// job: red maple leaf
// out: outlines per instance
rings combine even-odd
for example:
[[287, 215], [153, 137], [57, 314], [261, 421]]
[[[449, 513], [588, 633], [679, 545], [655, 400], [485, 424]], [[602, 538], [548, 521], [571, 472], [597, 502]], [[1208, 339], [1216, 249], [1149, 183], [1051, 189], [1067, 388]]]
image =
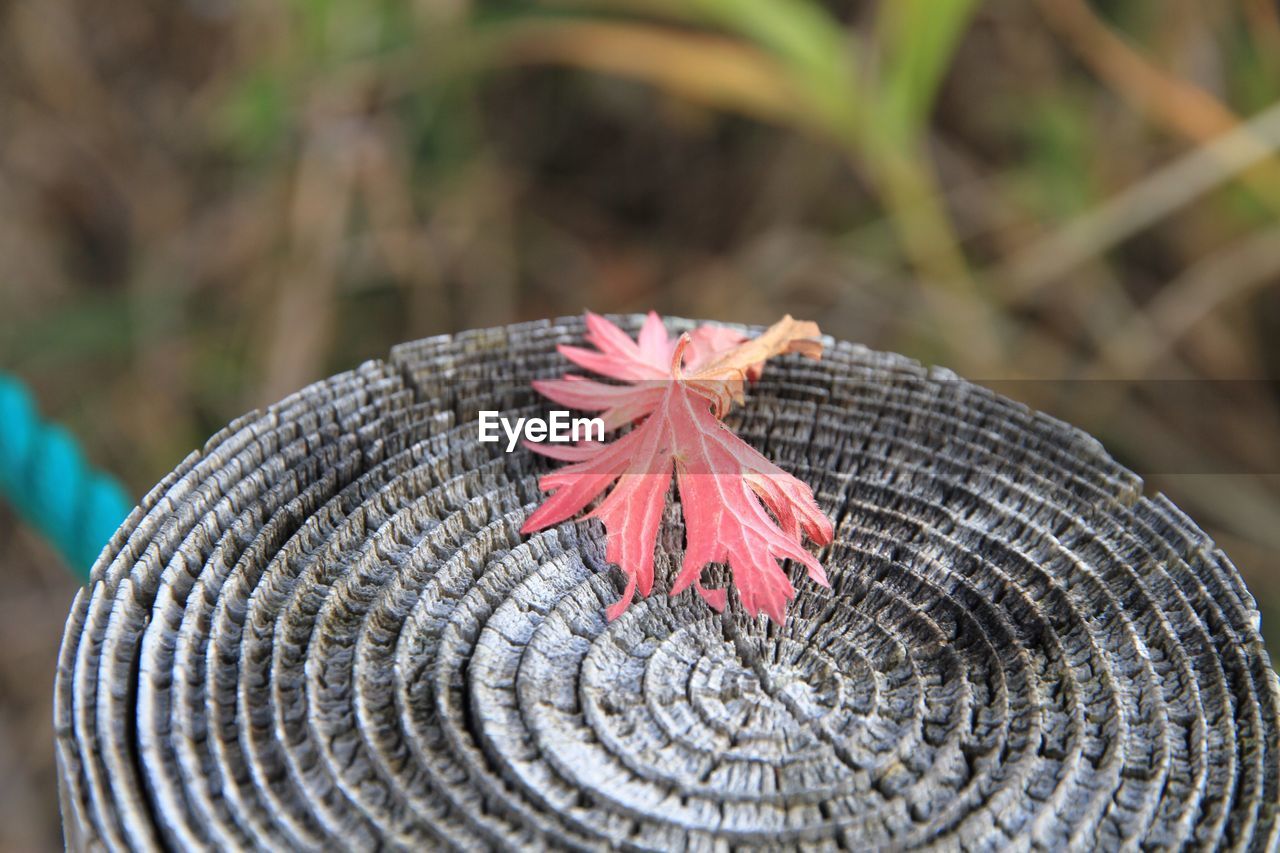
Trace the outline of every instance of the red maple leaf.
[[[606, 432], [628, 424], [652, 412], [672, 378], [672, 362], [679, 340], [670, 338], [659, 315], [650, 310], [636, 342], [607, 319], [588, 311], [586, 315], [587, 340], [598, 348], [599, 352], [567, 345], [558, 345], [557, 350], [568, 359], [591, 371], [633, 384], [627, 385], [609, 385], [569, 373], [559, 380], [535, 380], [532, 387], [554, 402], [584, 411], [602, 411]], [[747, 335], [726, 327], [702, 326], [689, 333], [683, 366], [686, 371], [697, 371], [747, 341]], [[757, 380], [763, 368], [763, 360], [746, 367], [746, 378]]]
[[672, 589], [673, 596], [692, 584], [715, 610], [725, 608], [726, 590], [703, 588], [699, 577], [709, 563], [727, 563], [745, 609], [753, 616], [762, 611], [780, 625], [795, 589], [777, 561], [790, 558], [804, 565], [812, 581], [829, 586], [821, 565], [802, 545], [804, 534], [820, 546], [831, 542], [834, 530], [805, 484], [778, 468], [719, 421], [733, 402], [742, 400], [745, 380], [757, 378], [768, 356], [795, 350], [817, 359], [821, 352], [816, 325], [785, 318], [753, 341], [732, 330], [705, 326], [671, 341], [658, 315], [651, 311], [636, 342], [608, 320], [587, 312], [588, 340], [598, 351], [562, 346], [560, 352], [581, 366], [633, 385], [609, 385], [573, 376], [533, 384], [555, 402], [584, 410], [604, 412], [609, 429], [639, 420], [635, 428], [611, 443], [563, 447], [528, 445], [533, 449], [571, 464], [543, 477], [538, 484], [552, 495], [524, 522], [523, 532], [533, 532], [571, 518], [612, 485], [612, 490], [588, 517], [600, 518], [606, 528], [606, 559], [620, 566], [628, 580], [623, 596], [605, 611], [611, 621], [627, 608], [637, 588], [644, 597], [652, 590], [655, 544], [674, 471], [686, 528], [686, 552]]

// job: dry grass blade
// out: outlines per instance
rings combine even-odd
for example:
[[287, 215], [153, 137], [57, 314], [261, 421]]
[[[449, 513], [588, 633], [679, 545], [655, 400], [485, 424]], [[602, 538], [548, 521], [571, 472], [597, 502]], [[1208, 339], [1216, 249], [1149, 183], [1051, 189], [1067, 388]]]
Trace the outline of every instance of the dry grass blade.
[[[1188, 81], [1176, 78], [1162, 71], [1097, 17], [1086, 0], [1039, 0], [1039, 5], [1047, 21], [1067, 39], [1083, 61], [1118, 92], [1161, 124], [1198, 143], [1206, 144], [1239, 127], [1241, 119], [1208, 92]], [[1280, 196], [1280, 164], [1261, 164], [1248, 179], [1265, 203], [1275, 205]]]
[[1258, 289], [1274, 283], [1280, 274], [1280, 226], [1246, 236], [1237, 243], [1203, 260], [1172, 281], [1153, 298], [1142, 313], [1134, 317], [1126, 327], [1110, 337], [1103, 354], [1113, 364], [1122, 365], [1131, 376], [1142, 376], [1182, 340], [1184, 336], [1225, 302], [1241, 298]]
[[1280, 145], [1280, 102], [1208, 144], [1194, 149], [1056, 231], [1010, 256], [996, 280], [1004, 282], [1005, 296], [1014, 301], [1027, 300], [1065, 274], [1270, 157]]
[[641, 80], [698, 102], [797, 128], [839, 146], [874, 188], [887, 210], [903, 252], [931, 288], [921, 307], [951, 352], [965, 355], [988, 369], [1000, 360], [999, 318], [976, 282], [959, 243], [920, 136], [947, 64], [974, 10], [970, 0], [929, 3], [909, 2], [883, 10], [881, 55], [862, 57], [858, 40], [821, 6], [798, 0], [776, 6], [736, 0], [704, 0], [681, 6], [664, 3], [651, 8], [619, 0], [595, 4], [607, 9], [634, 11], [720, 29], [733, 38], [644, 23], [531, 18], [512, 23], [500, 54], [509, 62], [556, 62]]
[[733, 109], [769, 121], [807, 125], [803, 93], [789, 82], [785, 69], [768, 55], [755, 48], [724, 37], [647, 24], [546, 20], [533, 20], [516, 25], [504, 38], [501, 55], [507, 63], [559, 63], [643, 81], [712, 107]]
[[334, 299], [343, 240], [354, 186], [356, 153], [363, 141], [332, 130], [322, 130], [301, 159], [290, 211], [290, 241], [271, 311], [265, 318], [269, 324], [262, 338], [266, 343], [261, 398], [268, 401], [316, 379], [313, 374], [329, 344], [336, 320]]

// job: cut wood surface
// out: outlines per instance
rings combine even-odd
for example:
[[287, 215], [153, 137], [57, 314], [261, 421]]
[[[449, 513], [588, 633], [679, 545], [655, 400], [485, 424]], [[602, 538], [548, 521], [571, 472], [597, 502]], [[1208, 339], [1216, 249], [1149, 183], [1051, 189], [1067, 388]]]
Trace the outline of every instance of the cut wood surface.
[[609, 623], [604, 609], [622, 593], [622, 573], [606, 564], [598, 522], [572, 522], [526, 537], [518, 533], [553, 462], [476, 441], [479, 409], [529, 415], [546, 409], [528, 382], [564, 372], [553, 345], [582, 340], [576, 317], [422, 340], [232, 423], [155, 487], [113, 538], [69, 615], [58, 672], [55, 715], [66, 839], [73, 849], [606, 848], [723, 850], [756, 846], [821, 850], [893, 848], [1276, 848], [1280, 777], [1277, 681], [1258, 631], [1258, 610], [1233, 565], [1197, 526], [1079, 431], [946, 373], [848, 343], [831, 342], [819, 364], [792, 355], [773, 361], [726, 423], [782, 467], [810, 485], [837, 532], [821, 556], [833, 589], [801, 582], [783, 628], [745, 617], [735, 600], [721, 617], [691, 591], [667, 596], [682, 544], [678, 512], [669, 505], [652, 594]]

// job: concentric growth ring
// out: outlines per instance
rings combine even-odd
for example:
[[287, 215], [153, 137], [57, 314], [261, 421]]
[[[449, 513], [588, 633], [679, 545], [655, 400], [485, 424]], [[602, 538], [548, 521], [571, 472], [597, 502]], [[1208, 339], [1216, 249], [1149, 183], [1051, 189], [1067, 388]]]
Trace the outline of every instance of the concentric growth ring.
[[556, 848], [725, 849], [753, 845], [810, 849], [1188, 846], [1275, 849], [1278, 830], [1277, 688], [1250, 595], [1225, 555], [1166, 499], [1142, 497], [1139, 480], [1080, 432], [950, 375], [839, 342], [816, 364], [789, 357], [772, 362], [731, 425], [781, 466], [811, 485], [837, 531], [823, 558], [832, 590], [801, 580], [785, 626], [712, 611], [695, 594], [665, 595], [682, 545], [679, 514], [670, 506], [657, 560], [658, 589], [610, 624], [603, 611], [622, 591], [620, 572], [607, 566], [596, 522], [569, 523], [527, 538], [518, 533], [548, 463], [475, 439], [478, 410], [537, 411], [529, 380], [564, 370], [553, 344], [580, 340], [582, 323], [572, 318], [423, 340], [233, 423], [158, 485], [116, 534], [72, 608], [57, 676], [56, 719], [66, 833], [72, 847], [197, 849]]

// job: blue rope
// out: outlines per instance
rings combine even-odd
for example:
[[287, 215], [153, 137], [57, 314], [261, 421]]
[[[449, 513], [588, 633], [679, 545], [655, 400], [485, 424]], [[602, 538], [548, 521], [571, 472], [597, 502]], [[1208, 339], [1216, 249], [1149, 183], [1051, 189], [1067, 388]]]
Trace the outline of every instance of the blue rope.
[[0, 493], [10, 501], [17, 511], [47, 537], [83, 579], [87, 579], [94, 561], [134, 505], [117, 480], [90, 467], [74, 437], [63, 428], [41, 420], [28, 389], [16, 378], [0, 371]]

